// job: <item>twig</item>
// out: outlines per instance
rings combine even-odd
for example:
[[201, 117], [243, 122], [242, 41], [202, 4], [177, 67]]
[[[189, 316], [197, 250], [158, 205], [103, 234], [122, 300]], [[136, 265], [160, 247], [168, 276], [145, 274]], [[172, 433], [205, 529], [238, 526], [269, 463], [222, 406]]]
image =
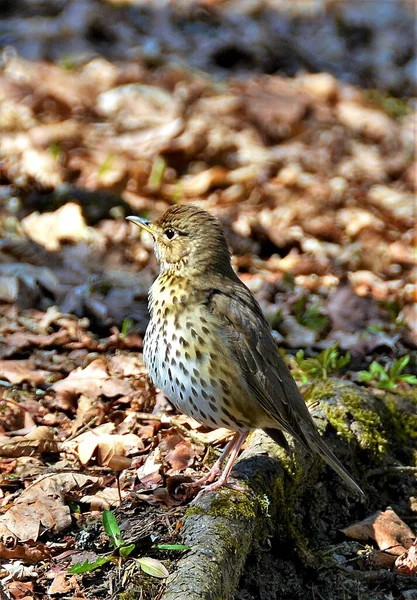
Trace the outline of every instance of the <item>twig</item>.
[[411, 466], [390, 466], [392, 467], [378, 468], [369, 470], [366, 474], [366, 477], [372, 477], [378, 475], [389, 473], [402, 473], [400, 472], [409, 473], [417, 473], [417, 467]]

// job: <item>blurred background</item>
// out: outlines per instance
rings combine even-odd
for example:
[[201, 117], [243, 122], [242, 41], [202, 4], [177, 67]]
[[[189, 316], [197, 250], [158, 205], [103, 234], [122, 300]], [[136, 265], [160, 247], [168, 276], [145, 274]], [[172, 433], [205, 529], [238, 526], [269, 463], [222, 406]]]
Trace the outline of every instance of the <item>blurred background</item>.
[[[15, 302], [22, 308], [47, 309], [50, 305], [88, 319], [99, 333], [114, 325], [120, 329], [128, 318], [141, 334], [146, 326], [146, 293], [155, 272], [150, 243], [123, 220], [130, 213], [155, 216], [174, 202], [195, 202], [219, 215], [228, 232], [236, 267], [261, 301], [281, 341], [291, 348], [333, 343], [335, 338], [363, 355], [377, 347], [394, 352], [399, 343], [411, 343], [416, 326], [413, 310], [413, 259], [412, 249], [416, 64], [414, 2], [403, 0], [376, 2], [345, 1], [268, 1], [142, 2], [89, 0], [3, 1], [0, 6], [0, 44], [3, 49], [0, 76], [0, 118], [1, 300]], [[356, 310], [339, 314], [349, 300]]]

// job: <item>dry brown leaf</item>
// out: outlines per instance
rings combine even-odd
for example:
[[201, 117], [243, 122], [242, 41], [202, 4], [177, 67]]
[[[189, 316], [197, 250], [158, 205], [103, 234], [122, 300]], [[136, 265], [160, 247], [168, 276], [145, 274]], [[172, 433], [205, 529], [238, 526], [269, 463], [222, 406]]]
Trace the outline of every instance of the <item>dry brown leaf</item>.
[[408, 527], [392, 509], [389, 508], [385, 511], [378, 511], [364, 520], [353, 524], [342, 530], [345, 535], [354, 539], [363, 540], [373, 539], [377, 544], [379, 549], [394, 555], [401, 555], [407, 551], [412, 545], [416, 537], [412, 530]]
[[75, 473], [63, 473], [47, 476], [43, 476], [26, 489], [16, 500], [14, 504], [7, 512], [0, 516], [0, 540], [17, 539], [21, 541], [36, 540], [42, 529], [50, 530], [56, 533], [63, 530], [71, 524], [70, 508], [65, 505], [65, 498], [68, 493], [98, 482], [98, 478]]
[[162, 482], [162, 477], [160, 473], [160, 469], [162, 468], [162, 459], [160, 450], [157, 448], [148, 455], [143, 465], [140, 466], [137, 472], [137, 476], [140, 481], [147, 487], [152, 488], [158, 487]]
[[189, 440], [183, 440], [176, 444], [174, 448], [166, 454], [165, 459], [171, 466], [175, 470], [183, 470], [192, 465], [194, 461], [195, 455], [194, 451], [191, 444]]
[[416, 541], [408, 548], [407, 552], [398, 557], [395, 561], [395, 571], [403, 575], [412, 576], [417, 576], [417, 546]]
[[[74, 421], [72, 422], [71, 431], [73, 435], [83, 426], [89, 423], [99, 427], [103, 422], [105, 417], [105, 412], [103, 404], [95, 398], [89, 396], [81, 395], [78, 401], [76, 417]], [[94, 422], [92, 423], [93, 418]]]
[[50, 251], [54, 251], [59, 249], [62, 240], [76, 242], [88, 239], [89, 235], [89, 230], [86, 224], [79, 205], [69, 201], [53, 213], [41, 213], [34, 212], [21, 221], [26, 233], [31, 239], [40, 244]]
[[[115, 487], [107, 487], [92, 495], [86, 495], [81, 498], [82, 503], [90, 504], [90, 511], [101, 511], [110, 509], [111, 507], [118, 506], [120, 503], [119, 490]], [[128, 496], [129, 492], [120, 489], [120, 493], [123, 498]]]
[[[4, 436], [0, 436], [0, 456], [12, 458], [25, 457], [30, 457], [36, 454], [51, 453], [57, 453], [59, 450], [59, 445], [46, 433], [49, 432], [52, 436], [53, 434], [51, 429], [44, 426], [37, 428], [32, 432], [26, 436], [17, 436], [13, 438]], [[43, 430], [38, 433], [39, 437], [36, 437], [36, 430]]]
[[21, 560], [26, 563], [30, 563], [34, 564], [47, 559], [51, 558], [51, 550], [44, 544], [40, 543], [36, 543], [36, 545], [24, 544], [18, 544], [11, 549], [0, 542], [0, 559], [5, 560]]
[[51, 346], [62, 346], [74, 340], [74, 338], [67, 329], [60, 329], [59, 331], [49, 334], [33, 334], [26, 331], [19, 331], [5, 335], [0, 342], [0, 358], [5, 358], [32, 346], [46, 347]]
[[48, 371], [36, 370], [29, 368], [27, 360], [0, 360], [0, 377], [5, 379], [14, 384], [19, 384], [25, 381], [35, 386], [38, 386], [44, 383], [47, 377], [51, 375]]
[[16, 600], [34, 600], [33, 591], [34, 586], [33, 582], [12, 581], [7, 584], [6, 588], [8, 593]]
[[94, 430], [92, 430], [83, 435], [83, 439], [78, 445], [78, 453], [80, 461], [83, 465], [88, 464], [95, 455], [99, 466], [110, 466], [115, 457], [125, 457], [128, 453], [136, 451], [143, 448], [143, 443], [140, 437], [133, 434], [119, 435], [107, 435], [109, 434], [96, 435]]
[[78, 584], [75, 575], [70, 575], [65, 571], [59, 571], [55, 573], [51, 572], [53, 580], [47, 590], [48, 596], [56, 595], [69, 594], [73, 590], [78, 588]]
[[54, 384], [52, 388], [56, 392], [58, 396], [64, 396], [67, 394], [84, 395], [93, 397], [97, 397], [101, 395], [107, 397], [124, 396], [133, 392], [129, 382], [109, 375], [106, 362], [102, 359], [96, 359], [85, 368], [78, 368], [71, 372], [68, 377]]
[[147, 372], [143, 362], [140, 356], [136, 353], [123, 353], [111, 357], [110, 361], [111, 369], [116, 373], [123, 377], [140, 376]]

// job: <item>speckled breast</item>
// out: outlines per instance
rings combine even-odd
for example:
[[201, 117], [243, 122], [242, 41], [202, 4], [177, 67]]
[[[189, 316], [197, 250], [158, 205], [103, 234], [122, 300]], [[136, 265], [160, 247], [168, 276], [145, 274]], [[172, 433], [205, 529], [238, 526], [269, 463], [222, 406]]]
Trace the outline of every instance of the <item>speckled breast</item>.
[[209, 427], [225, 427], [235, 431], [250, 431], [249, 419], [243, 413], [246, 392], [239, 383], [240, 374], [235, 362], [228, 357], [225, 348], [226, 342], [215, 318], [198, 299], [181, 289], [173, 294], [171, 286], [163, 285], [157, 280], [152, 288], [150, 297], [151, 311], [151, 318], [144, 341], [144, 360], [153, 383], [160, 388], [179, 411], [189, 415]]

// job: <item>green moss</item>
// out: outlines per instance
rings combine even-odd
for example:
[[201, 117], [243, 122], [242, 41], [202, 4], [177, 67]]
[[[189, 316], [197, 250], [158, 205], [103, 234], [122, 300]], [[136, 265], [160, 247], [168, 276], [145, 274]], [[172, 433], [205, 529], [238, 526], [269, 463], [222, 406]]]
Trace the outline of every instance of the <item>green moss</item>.
[[186, 518], [194, 516], [206, 515], [206, 511], [202, 508], [198, 506], [189, 506], [186, 511], [185, 516]]
[[137, 600], [138, 596], [138, 590], [128, 590], [121, 593], [117, 596], [117, 600]]
[[349, 390], [341, 392], [341, 397], [342, 401], [354, 419], [355, 423], [359, 425], [361, 429], [358, 436], [359, 445], [362, 449], [370, 451], [375, 457], [382, 457], [386, 452], [388, 445], [388, 440], [379, 415], [374, 410], [367, 408], [363, 408], [363, 400], [359, 394]]
[[[417, 454], [415, 448], [417, 440], [417, 395], [415, 391], [406, 390], [402, 390], [398, 393], [385, 393], [384, 410], [381, 414], [381, 419], [385, 428], [389, 433], [389, 437], [393, 451], [403, 460], [417, 464]], [[413, 406], [405, 408], [405, 405], [410, 403]], [[416, 407], [413, 414], [414, 406]], [[414, 451], [411, 447], [414, 446]]]
[[240, 520], [242, 519], [251, 520], [256, 518], [256, 501], [250, 498], [247, 494], [225, 490], [214, 499], [213, 499], [208, 512], [209, 515], [215, 517], [222, 517], [234, 520]]
[[230, 553], [235, 553], [236, 545], [230, 530], [227, 526], [220, 522], [217, 522], [214, 527], [214, 529], [217, 535], [222, 541], [229, 554]]

